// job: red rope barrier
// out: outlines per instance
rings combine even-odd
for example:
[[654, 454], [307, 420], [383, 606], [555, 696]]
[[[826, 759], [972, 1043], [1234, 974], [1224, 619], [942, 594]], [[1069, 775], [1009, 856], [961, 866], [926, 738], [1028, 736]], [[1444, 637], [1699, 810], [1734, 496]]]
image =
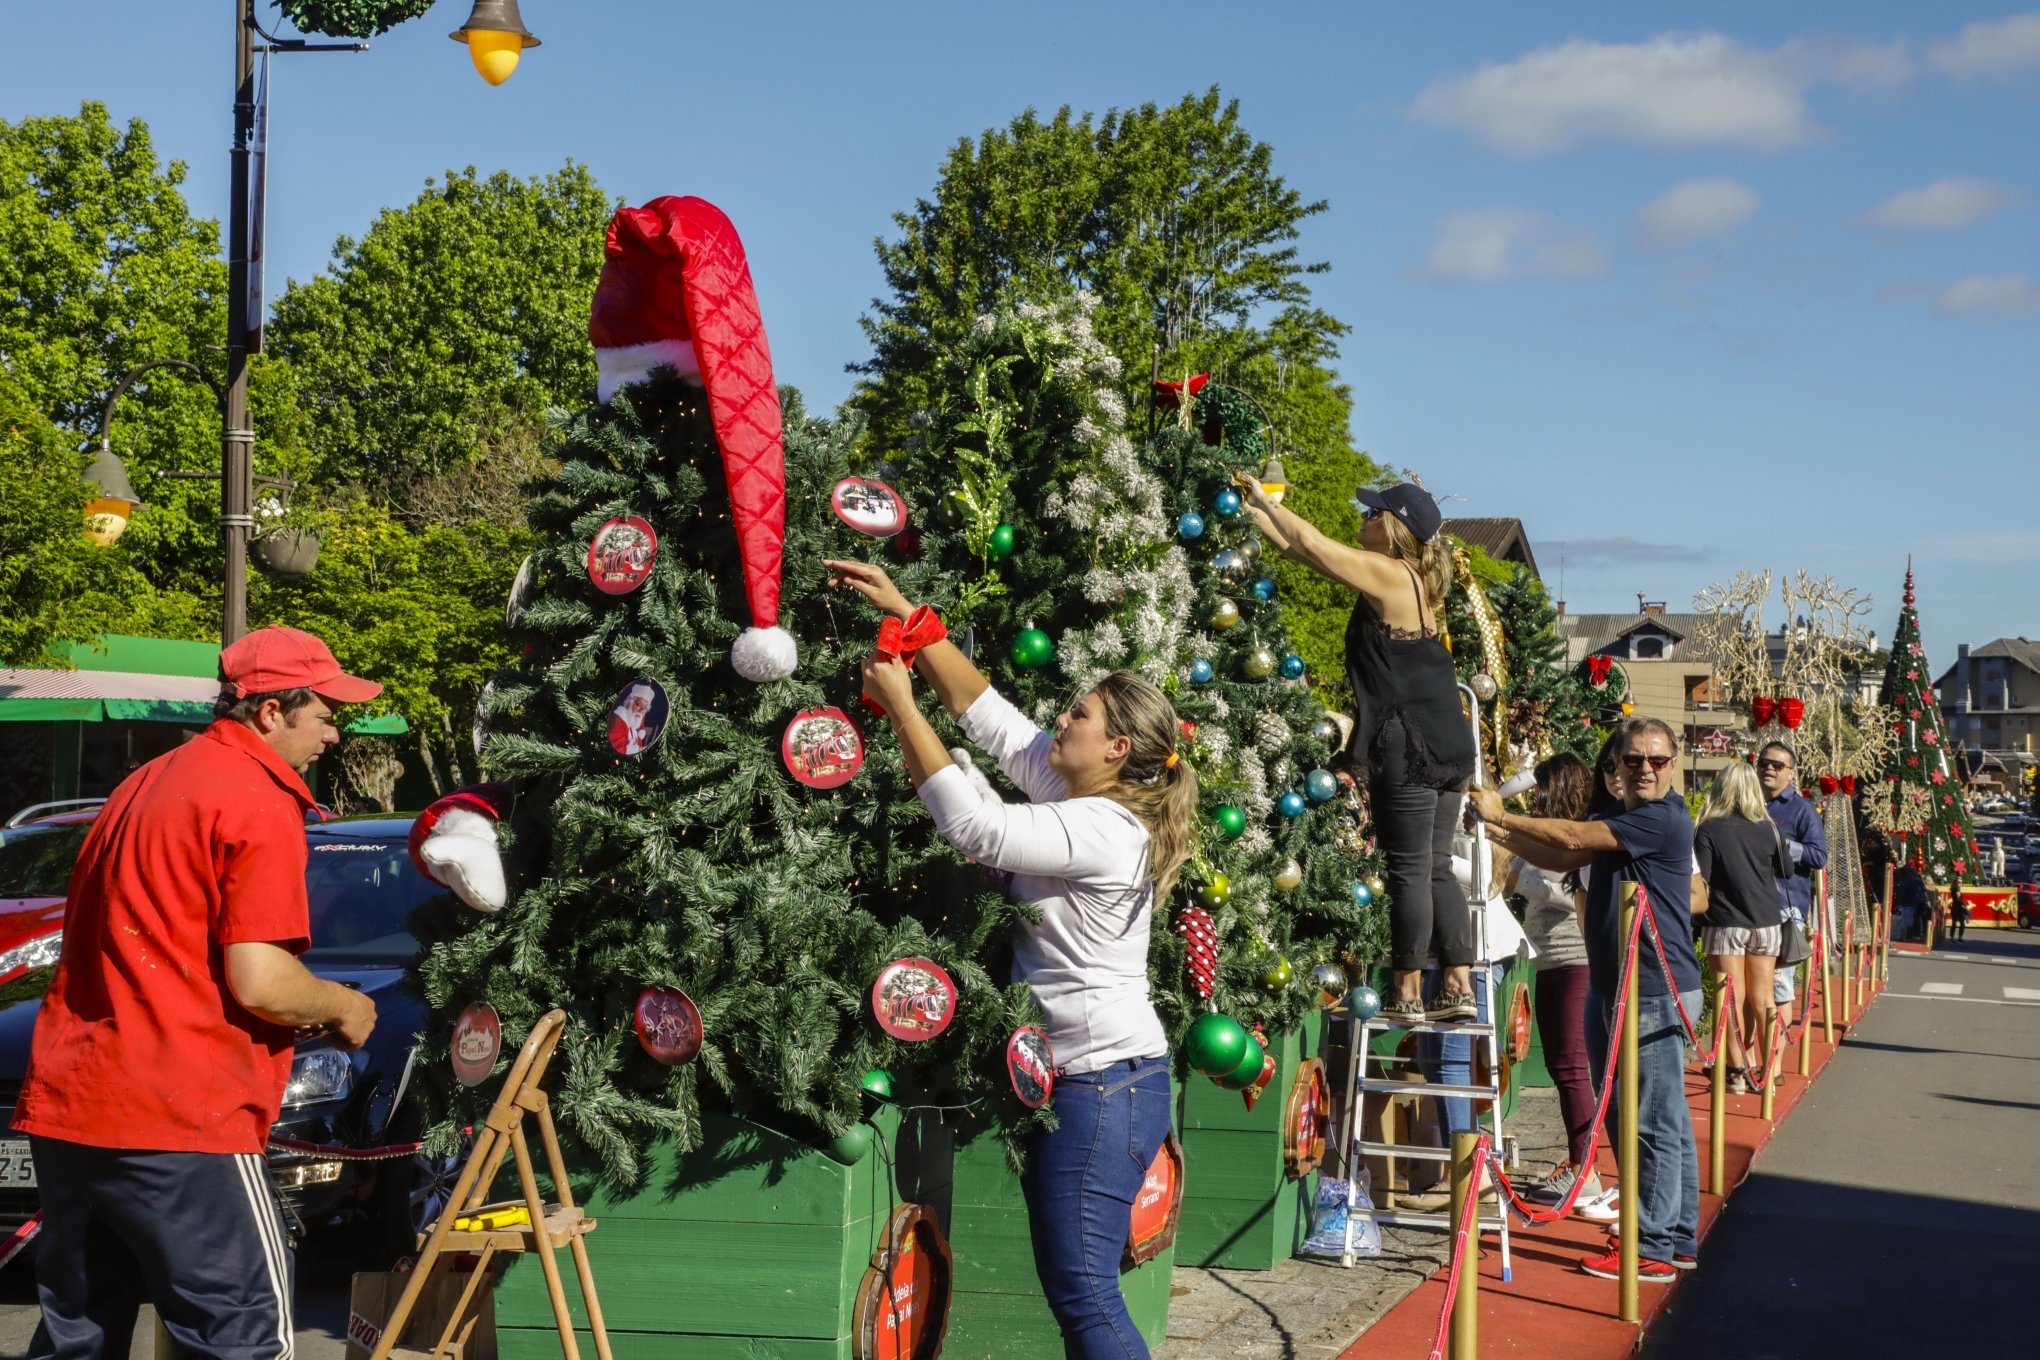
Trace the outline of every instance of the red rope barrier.
[[373, 1148], [359, 1149], [338, 1145], [322, 1144], [273, 1137], [267, 1140], [268, 1147], [307, 1156], [343, 1161], [370, 1161], [399, 1159], [410, 1156], [420, 1151], [425, 1144], [418, 1142], [386, 1145]]
[[17, 1228], [0, 1250], [0, 1268], [3, 1268], [25, 1249], [40, 1232], [42, 1225], [42, 1213], [39, 1209], [25, 1222]]
[[1477, 1239], [1472, 1227], [1476, 1221], [1479, 1199], [1479, 1175], [1483, 1166], [1492, 1160], [1492, 1144], [1488, 1135], [1482, 1133], [1476, 1146], [1465, 1200], [1454, 1233], [1450, 1267], [1445, 1286], [1445, 1298], [1428, 1360], [1444, 1360], [1453, 1309], [1463, 1273], [1469, 1258], [1468, 1248]]

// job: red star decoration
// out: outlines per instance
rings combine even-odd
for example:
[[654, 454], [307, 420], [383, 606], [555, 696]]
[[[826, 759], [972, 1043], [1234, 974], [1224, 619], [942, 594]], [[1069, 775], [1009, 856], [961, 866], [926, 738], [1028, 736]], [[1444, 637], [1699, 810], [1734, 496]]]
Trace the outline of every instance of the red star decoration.
[[[1938, 785], [1945, 782], [1945, 777], [1940, 771], [1935, 771], [1930, 774], [1930, 779], [1933, 784]], [[1917, 756], [1908, 758], [1909, 765], [1914, 766], [1920, 764]]]
[[1907, 763], [1909, 767], [1917, 767], [1920, 762], [1918, 756], [1907, 756]]
[[1906, 678], [1910, 681], [1916, 681], [1918, 678], [1918, 673], [1916, 669], [1911, 669], [1906, 672]]

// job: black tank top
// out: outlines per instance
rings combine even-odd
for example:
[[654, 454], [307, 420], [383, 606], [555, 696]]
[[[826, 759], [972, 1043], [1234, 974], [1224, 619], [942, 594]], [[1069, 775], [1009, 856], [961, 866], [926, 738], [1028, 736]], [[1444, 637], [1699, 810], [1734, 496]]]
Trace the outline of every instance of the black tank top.
[[[1437, 633], [1421, 628], [1413, 632], [1388, 628], [1363, 594], [1359, 596], [1346, 631], [1346, 667], [1354, 697], [1355, 723], [1347, 754], [1355, 763], [1375, 773], [1382, 769], [1385, 739], [1403, 742], [1408, 783], [1443, 789], [1466, 785], [1474, 773], [1475, 753], [1472, 732], [1462, 709], [1452, 658]], [[1423, 616], [1423, 597], [1415, 573], [1410, 572], [1420, 620]]]

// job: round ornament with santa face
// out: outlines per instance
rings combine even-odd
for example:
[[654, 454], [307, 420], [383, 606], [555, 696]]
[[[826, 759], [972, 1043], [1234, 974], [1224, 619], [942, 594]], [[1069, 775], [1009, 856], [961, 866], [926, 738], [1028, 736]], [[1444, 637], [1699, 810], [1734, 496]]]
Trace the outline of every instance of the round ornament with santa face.
[[874, 479], [852, 476], [838, 482], [831, 493], [831, 505], [838, 517], [852, 529], [875, 538], [890, 538], [906, 527], [909, 515], [903, 498], [888, 485]]
[[500, 1053], [501, 1041], [501, 1022], [493, 1007], [479, 1000], [465, 1008], [457, 1018], [451, 1045], [451, 1061], [454, 1072], [463, 1085], [472, 1087], [484, 1081], [490, 1074]]
[[649, 577], [657, 551], [657, 535], [648, 522], [636, 515], [610, 519], [599, 528], [590, 543], [587, 561], [587, 574], [598, 590], [610, 595], [623, 595], [635, 590]]
[[670, 713], [669, 699], [661, 684], [646, 676], [633, 681], [621, 692], [610, 713], [607, 741], [620, 756], [635, 756], [650, 748], [662, 735]]
[[941, 966], [926, 958], [908, 957], [884, 966], [871, 988], [871, 1005], [880, 1027], [890, 1036], [910, 1043], [936, 1038], [946, 1029], [954, 1014], [957, 996], [954, 981]]
[[800, 782], [816, 789], [833, 789], [851, 781], [862, 767], [864, 752], [861, 734], [855, 723], [839, 707], [829, 706], [806, 709], [791, 718], [782, 739], [782, 758], [789, 772]]

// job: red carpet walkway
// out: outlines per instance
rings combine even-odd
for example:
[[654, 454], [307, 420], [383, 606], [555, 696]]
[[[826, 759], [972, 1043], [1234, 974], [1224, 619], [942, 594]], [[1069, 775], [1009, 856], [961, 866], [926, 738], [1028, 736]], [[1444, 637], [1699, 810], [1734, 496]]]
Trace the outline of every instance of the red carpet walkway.
[[[1567, 1360], [1608, 1360], [1631, 1355], [1640, 1342], [1641, 1327], [1618, 1321], [1618, 1283], [1585, 1275], [1576, 1268], [1582, 1257], [1604, 1250], [1608, 1227], [1572, 1218], [1537, 1229], [1512, 1229], [1513, 1281], [1500, 1280], [1500, 1253], [1492, 1235], [1486, 1236], [1479, 1266], [1479, 1356], [1563, 1357]], [[1783, 1060], [1784, 1075], [1774, 1096], [1774, 1123], [1761, 1120], [1759, 1095], [1729, 1096], [1724, 1170], [1731, 1191], [1742, 1183], [1753, 1160], [1832, 1057], [1836, 1045], [1823, 1042], [1817, 984], [1811, 1017], [1810, 1077], [1797, 1077], [1797, 1042], [1788, 1044]], [[1340, 1360], [1425, 1360], [1437, 1329], [1445, 1292], [1442, 1271], [1401, 1302], [1351, 1346]], [[1703, 1186], [1707, 1183], [1709, 1088], [1696, 1066], [1687, 1071], [1687, 1092], [1698, 1142]], [[1640, 1284], [1642, 1327], [1647, 1327], [1680, 1286]], [[1705, 1241], [1725, 1198], [1703, 1191], [1700, 1220], [1702, 1270], [1706, 1259]], [[1605, 1176], [1615, 1171], [1615, 1152], [1604, 1144], [1599, 1167]], [[1845, 1032], [1838, 1015], [1833, 1034], [1837, 1045]]]

